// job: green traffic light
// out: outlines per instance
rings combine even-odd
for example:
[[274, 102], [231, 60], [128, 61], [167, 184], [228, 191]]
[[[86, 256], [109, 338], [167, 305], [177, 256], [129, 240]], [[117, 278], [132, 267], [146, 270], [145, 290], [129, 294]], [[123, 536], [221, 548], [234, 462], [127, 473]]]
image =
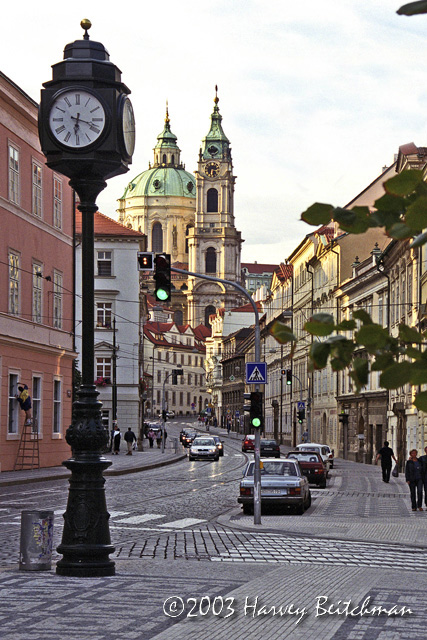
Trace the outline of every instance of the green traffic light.
[[261, 420], [258, 418], [253, 418], [252, 421], [252, 426], [256, 427], [260, 427], [261, 425]]
[[168, 297], [168, 293], [165, 290], [161, 289], [157, 289], [156, 292], [156, 298], [163, 301], [167, 300], [169, 296]]

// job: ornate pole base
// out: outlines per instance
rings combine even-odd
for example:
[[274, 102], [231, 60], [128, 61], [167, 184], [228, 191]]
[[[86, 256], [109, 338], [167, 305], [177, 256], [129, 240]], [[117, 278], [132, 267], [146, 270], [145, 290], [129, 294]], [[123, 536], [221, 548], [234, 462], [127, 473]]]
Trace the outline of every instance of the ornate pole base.
[[56, 573], [63, 576], [86, 577], [111, 576], [115, 575], [115, 563], [107, 557], [116, 550], [111, 543], [109, 528], [109, 515], [106, 505], [103, 472], [113, 463], [99, 454], [100, 450], [108, 442], [108, 435], [102, 423], [100, 409], [101, 403], [97, 401], [98, 392], [92, 384], [79, 388], [78, 398], [73, 407], [73, 421], [67, 432], [66, 438], [73, 451], [73, 457], [62, 464], [72, 471], [67, 507], [64, 517], [64, 527], [61, 545], [56, 550], [64, 556], [57, 564]]

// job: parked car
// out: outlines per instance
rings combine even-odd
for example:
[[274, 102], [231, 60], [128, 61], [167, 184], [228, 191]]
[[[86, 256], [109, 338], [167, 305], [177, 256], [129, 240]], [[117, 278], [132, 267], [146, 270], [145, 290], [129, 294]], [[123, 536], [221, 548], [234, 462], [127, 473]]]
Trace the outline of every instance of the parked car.
[[[298, 462], [290, 459], [273, 460], [266, 458], [261, 458], [261, 505], [265, 505], [293, 507], [299, 515], [303, 514], [305, 509], [309, 508], [311, 501], [311, 496], [308, 479], [303, 474]], [[254, 461], [249, 461], [245, 468], [243, 478], [240, 483], [240, 494], [237, 501], [243, 505], [243, 512], [248, 515], [253, 513], [254, 501]]]
[[295, 449], [299, 451], [306, 451], [310, 452], [311, 451], [319, 453], [325, 466], [326, 470], [326, 475], [328, 475], [329, 470], [331, 466], [331, 462], [329, 456], [329, 448], [324, 445], [317, 443], [313, 443], [303, 443], [296, 446]]
[[190, 446], [189, 453], [189, 462], [197, 459], [211, 459], [217, 461], [220, 455], [215, 441], [213, 437], [209, 437], [197, 436], [193, 441]]
[[222, 456], [224, 455], [224, 449], [223, 442], [220, 438], [219, 436], [212, 436], [215, 441], [217, 447], [219, 452], [219, 455]]
[[175, 412], [172, 410], [170, 410], [166, 412], [166, 415], [168, 419], [172, 419], [175, 418]]
[[254, 451], [255, 441], [255, 435], [247, 435], [243, 441], [242, 446], [242, 452], [252, 451], [253, 452]]
[[188, 431], [184, 436], [182, 442], [183, 446], [185, 447], [189, 447], [195, 438], [199, 435], [197, 432], [193, 431]]
[[319, 453], [312, 451], [292, 451], [287, 453], [286, 458], [289, 459], [294, 459], [298, 461], [303, 474], [307, 477], [309, 483], [315, 484], [322, 488], [326, 488], [326, 471], [325, 466]]
[[334, 450], [329, 447], [328, 445], [324, 445], [325, 447], [329, 452], [330, 468], [332, 469], [334, 466]]
[[280, 449], [278, 443], [273, 439], [261, 439], [260, 444], [260, 457], [273, 457], [280, 458]]

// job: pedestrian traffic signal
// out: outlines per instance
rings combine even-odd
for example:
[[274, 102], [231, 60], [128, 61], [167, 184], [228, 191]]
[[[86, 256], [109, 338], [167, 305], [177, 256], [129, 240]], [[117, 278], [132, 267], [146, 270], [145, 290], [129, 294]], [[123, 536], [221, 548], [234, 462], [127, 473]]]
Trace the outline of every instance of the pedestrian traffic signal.
[[155, 283], [155, 299], [163, 302], [171, 300], [171, 258], [170, 254], [157, 254], [154, 259], [155, 267], [154, 277]]
[[137, 252], [138, 270], [147, 271], [154, 271], [154, 252]]
[[281, 374], [285, 377], [286, 385], [291, 386], [292, 384], [292, 369], [282, 369], [281, 372]]
[[301, 424], [305, 418], [305, 409], [299, 409], [297, 413], [298, 424], [299, 423]]
[[250, 393], [250, 425], [255, 428], [261, 428], [263, 425], [263, 393], [258, 391]]

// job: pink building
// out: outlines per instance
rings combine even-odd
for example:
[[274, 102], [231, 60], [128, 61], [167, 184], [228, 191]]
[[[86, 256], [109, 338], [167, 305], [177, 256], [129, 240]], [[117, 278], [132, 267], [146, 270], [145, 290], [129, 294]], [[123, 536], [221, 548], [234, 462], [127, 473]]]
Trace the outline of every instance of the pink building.
[[[25, 416], [15, 397], [18, 381], [27, 384], [32, 397], [34, 422], [31, 429], [38, 432], [41, 467], [58, 465], [70, 455], [70, 449], [65, 440], [65, 432], [71, 421], [72, 393], [72, 364], [75, 357], [73, 345], [73, 195], [67, 179], [47, 168], [39, 146], [37, 123], [38, 105], [0, 71], [0, 202], [0, 472], [13, 470], [17, 456]], [[35, 440], [30, 433], [29, 440]]]

